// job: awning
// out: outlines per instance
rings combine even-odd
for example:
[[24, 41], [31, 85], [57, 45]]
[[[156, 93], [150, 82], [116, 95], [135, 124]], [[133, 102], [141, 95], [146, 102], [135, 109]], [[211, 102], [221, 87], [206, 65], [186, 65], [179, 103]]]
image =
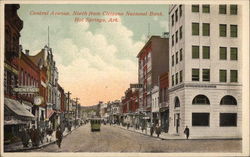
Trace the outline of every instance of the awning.
[[47, 113], [47, 119], [51, 118], [52, 116], [55, 112], [55, 110], [48, 110]]
[[4, 105], [16, 114], [20, 116], [22, 116], [31, 118], [35, 118], [35, 116], [27, 110], [25, 108], [21, 103], [16, 100], [7, 98], [4, 98]]
[[6, 120], [5, 118], [4, 123], [4, 125], [23, 125], [27, 124], [27, 121], [23, 121], [18, 119], [12, 118], [10, 120]]

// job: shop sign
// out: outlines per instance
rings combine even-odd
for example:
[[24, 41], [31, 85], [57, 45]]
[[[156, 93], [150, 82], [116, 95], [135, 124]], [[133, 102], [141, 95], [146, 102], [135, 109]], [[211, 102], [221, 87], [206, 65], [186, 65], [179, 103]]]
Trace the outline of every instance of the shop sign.
[[38, 93], [39, 92], [39, 88], [35, 87], [20, 87], [12, 89], [15, 91], [13, 92], [24, 93]]

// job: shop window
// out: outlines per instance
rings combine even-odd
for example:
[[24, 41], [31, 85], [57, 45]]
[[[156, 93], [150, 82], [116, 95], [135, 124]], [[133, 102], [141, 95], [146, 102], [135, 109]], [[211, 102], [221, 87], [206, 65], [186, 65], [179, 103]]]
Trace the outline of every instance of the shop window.
[[233, 126], [237, 126], [237, 113], [220, 113], [220, 126], [222, 127]]
[[236, 100], [233, 96], [227, 95], [223, 97], [220, 102], [220, 105], [237, 105], [237, 101]]
[[210, 114], [208, 113], [192, 113], [192, 126], [209, 126], [209, 120]]
[[208, 105], [210, 104], [210, 102], [207, 96], [203, 95], [198, 95], [193, 99], [192, 104], [198, 104], [201, 105], [199, 104]]

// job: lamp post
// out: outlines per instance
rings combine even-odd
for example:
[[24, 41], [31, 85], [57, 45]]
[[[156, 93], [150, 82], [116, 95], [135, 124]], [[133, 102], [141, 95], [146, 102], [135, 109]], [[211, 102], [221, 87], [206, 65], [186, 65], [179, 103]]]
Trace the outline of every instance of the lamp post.
[[66, 94], [68, 99], [68, 105], [67, 114], [68, 124], [69, 122], [69, 108], [70, 98], [70, 94], [72, 94], [68, 91]]
[[78, 107], [77, 103], [78, 105], [78, 100], [81, 100], [77, 97], [74, 99], [76, 100], [75, 103], [76, 101], [75, 108], [76, 106], [75, 111], [75, 126], [76, 128], [76, 123], [77, 111], [77, 105]]

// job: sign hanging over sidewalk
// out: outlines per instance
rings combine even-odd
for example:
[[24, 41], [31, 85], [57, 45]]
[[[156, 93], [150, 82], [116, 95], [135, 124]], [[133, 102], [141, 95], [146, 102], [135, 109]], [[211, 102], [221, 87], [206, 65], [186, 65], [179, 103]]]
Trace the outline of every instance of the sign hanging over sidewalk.
[[35, 87], [20, 87], [12, 89], [15, 91], [13, 92], [24, 93], [38, 93], [39, 92], [39, 88]]

